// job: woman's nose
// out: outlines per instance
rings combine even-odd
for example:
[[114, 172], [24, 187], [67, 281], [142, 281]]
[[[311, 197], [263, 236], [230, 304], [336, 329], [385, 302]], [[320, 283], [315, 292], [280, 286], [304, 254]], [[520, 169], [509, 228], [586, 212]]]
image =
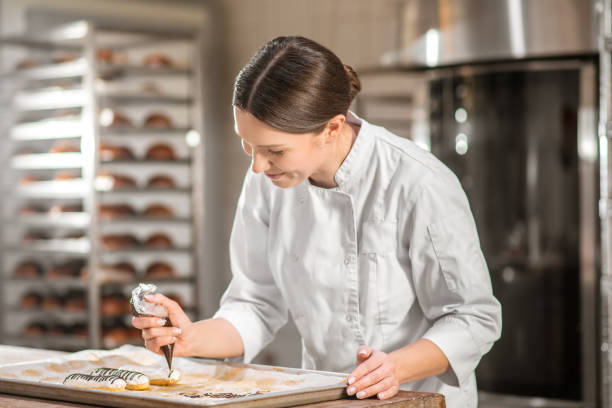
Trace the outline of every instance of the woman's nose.
[[258, 173], [263, 172], [270, 168], [269, 163], [266, 159], [266, 158], [259, 154], [254, 153], [256, 154], [252, 154], [252, 170], [254, 173]]

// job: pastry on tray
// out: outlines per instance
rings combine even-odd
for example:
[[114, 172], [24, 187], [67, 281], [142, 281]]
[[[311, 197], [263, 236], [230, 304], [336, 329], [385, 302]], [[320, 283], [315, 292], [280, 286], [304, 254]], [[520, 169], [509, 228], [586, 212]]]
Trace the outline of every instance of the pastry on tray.
[[43, 240], [47, 240], [51, 237], [46, 232], [40, 231], [29, 231], [24, 234], [22, 238], [22, 242], [26, 244], [32, 244]]
[[101, 143], [99, 149], [100, 161], [128, 160], [134, 160], [135, 158], [133, 153], [128, 147], [124, 146], [117, 146], [106, 143]]
[[82, 291], [73, 291], [68, 294], [64, 302], [64, 310], [72, 312], [81, 312], [87, 309], [87, 299], [85, 295]]
[[144, 215], [147, 217], [160, 218], [164, 218], [173, 217], [174, 213], [172, 209], [164, 205], [160, 204], [150, 204], [144, 211]]
[[40, 307], [40, 306], [42, 302], [42, 297], [40, 294], [33, 292], [29, 292], [25, 294], [21, 298], [20, 302], [20, 306], [24, 309], [34, 309]]
[[161, 52], [155, 52], [149, 54], [145, 57], [143, 61], [143, 66], [151, 68], [168, 68], [172, 66], [172, 62], [170, 58], [165, 54]]
[[58, 214], [67, 213], [81, 212], [84, 210], [83, 209], [82, 205], [78, 204], [54, 204], [49, 208], [48, 213], [54, 215]]
[[128, 262], [120, 262], [113, 264], [100, 264], [98, 268], [99, 273], [101, 274], [101, 278], [106, 281], [121, 280], [133, 280], [136, 276], [136, 270], [132, 264]]
[[78, 55], [74, 53], [70, 52], [63, 52], [59, 54], [58, 54], [51, 59], [52, 63], [63, 63], [75, 61], [78, 57]]
[[158, 112], [149, 114], [144, 121], [144, 126], [148, 128], [156, 128], [163, 129], [170, 128], [174, 125], [171, 119], [168, 115]]
[[76, 323], [66, 328], [67, 334], [68, 334], [74, 337], [82, 339], [86, 339], [88, 336], [88, 328], [86, 324], [82, 323]]
[[173, 278], [175, 275], [174, 268], [166, 262], [155, 262], [147, 267], [146, 272], [146, 277], [150, 279], [164, 279]]
[[63, 384], [69, 386], [80, 388], [95, 389], [99, 389], [111, 391], [123, 391], [126, 387], [126, 381], [119, 377], [114, 375], [106, 376], [98, 376], [79, 373], [74, 373], [69, 375], [64, 379]]
[[32, 322], [27, 325], [26, 326], [23, 331], [24, 335], [28, 336], [37, 337], [42, 335], [46, 332], [47, 328], [46, 327], [43, 323], [39, 322]]
[[55, 182], [56, 181], [66, 181], [78, 179], [80, 178], [80, 175], [74, 172], [64, 171], [60, 171], [59, 173], [58, 171], [54, 177]]
[[120, 315], [128, 314], [130, 310], [130, 306], [129, 301], [124, 295], [116, 294], [112, 294], [103, 296], [101, 302], [101, 312], [102, 316], [107, 317], [122, 316]]
[[96, 57], [98, 62], [105, 64], [109, 64], [126, 65], [128, 61], [127, 60], [127, 55], [123, 52], [114, 50], [110, 48], [99, 48], [96, 53]]
[[49, 151], [49, 153], [79, 153], [81, 148], [77, 145], [72, 143], [66, 142], [58, 142], [53, 145]]
[[48, 269], [45, 276], [49, 279], [57, 279], [74, 278], [79, 276], [81, 270], [85, 263], [83, 260], [73, 260], [71, 261], [55, 264]]
[[100, 190], [104, 191], [125, 189], [134, 188], [137, 186], [136, 181], [132, 178], [128, 176], [116, 174], [109, 173], [104, 171], [97, 174], [96, 179], [96, 187]]
[[36, 278], [42, 276], [42, 270], [41, 266], [37, 263], [32, 261], [24, 261], [15, 268], [13, 272], [13, 276], [19, 278]]
[[25, 205], [20, 208], [18, 212], [20, 216], [25, 216], [39, 214], [40, 214], [46, 211], [45, 210], [42, 206], [29, 205]]
[[32, 175], [26, 175], [21, 178], [19, 184], [23, 186], [29, 185], [35, 183], [43, 181], [44, 179], [40, 177]]
[[107, 250], [118, 250], [127, 249], [135, 247], [139, 245], [139, 241], [133, 236], [129, 234], [107, 234], [109, 235], [104, 235], [100, 238], [100, 242], [102, 247]]
[[36, 67], [40, 65], [40, 64], [37, 60], [30, 58], [26, 58], [17, 63], [16, 68], [19, 69], [27, 69]]
[[63, 301], [62, 298], [57, 295], [50, 294], [46, 296], [45, 296], [42, 301], [42, 309], [46, 311], [56, 311], [61, 309], [63, 305]]
[[131, 205], [127, 204], [99, 204], [99, 218], [105, 220], [114, 220], [119, 218], [133, 216], [135, 215], [135, 211]]
[[167, 234], [161, 233], [155, 233], [150, 236], [145, 242], [145, 246], [152, 249], [165, 249], [172, 248], [174, 245], [172, 240]]
[[123, 379], [126, 383], [126, 389], [133, 390], [144, 390], [149, 388], [149, 378], [143, 374], [139, 372], [135, 371], [103, 367], [101, 368], [97, 368], [90, 372], [90, 375], [99, 376], [107, 376], [112, 375], [117, 376]]
[[132, 127], [132, 122], [129, 117], [122, 113], [109, 108], [104, 108], [100, 113], [99, 121], [101, 126], [106, 127]]
[[158, 143], [151, 146], [147, 149], [145, 156], [145, 160], [175, 160], [175, 156], [174, 149], [170, 146], [166, 144], [162, 143]]
[[155, 175], [150, 178], [147, 183], [147, 187], [152, 188], [165, 189], [169, 189], [176, 188], [176, 184], [172, 178], [166, 175]]

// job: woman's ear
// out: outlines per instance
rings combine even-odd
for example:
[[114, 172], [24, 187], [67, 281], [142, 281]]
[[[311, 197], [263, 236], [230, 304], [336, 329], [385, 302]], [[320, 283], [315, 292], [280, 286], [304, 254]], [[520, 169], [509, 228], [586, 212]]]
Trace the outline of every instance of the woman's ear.
[[330, 143], [336, 140], [340, 134], [343, 128], [346, 118], [344, 114], [338, 114], [329, 121], [328, 122], [324, 131], [324, 139], [323, 137], [325, 143]]

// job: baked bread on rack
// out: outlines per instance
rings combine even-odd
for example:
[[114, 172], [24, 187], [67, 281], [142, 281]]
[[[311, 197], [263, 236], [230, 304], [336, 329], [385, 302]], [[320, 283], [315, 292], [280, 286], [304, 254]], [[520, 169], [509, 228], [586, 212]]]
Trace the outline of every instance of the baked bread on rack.
[[33, 261], [24, 261], [15, 267], [13, 272], [13, 276], [19, 278], [36, 278], [42, 276], [43, 273], [42, 268], [39, 264]]
[[128, 249], [133, 248], [139, 246], [139, 240], [132, 235], [128, 234], [108, 234], [100, 237], [100, 243], [103, 249], [108, 250], [117, 250]]
[[174, 125], [171, 119], [168, 115], [158, 112], [149, 114], [144, 121], [144, 126], [148, 128], [159, 128], [161, 129], [170, 128]]
[[146, 272], [146, 277], [152, 279], [164, 279], [173, 278], [175, 275], [174, 268], [169, 264], [165, 262], [155, 262], [147, 267]]
[[171, 238], [167, 234], [163, 233], [157, 233], [150, 235], [145, 242], [145, 246], [151, 249], [166, 249], [171, 248], [174, 246]]
[[135, 160], [135, 157], [131, 149], [125, 146], [117, 146], [106, 143], [101, 143], [99, 147], [99, 154], [101, 162], [102, 161], [127, 160]]
[[169, 189], [176, 188], [176, 185], [174, 181], [170, 176], [164, 175], [155, 175], [150, 178], [147, 183], [147, 187], [152, 188], [165, 189]]
[[100, 204], [98, 214], [100, 219], [107, 220], [112, 220], [124, 217], [129, 217], [135, 215], [135, 210], [131, 205], [127, 204]]

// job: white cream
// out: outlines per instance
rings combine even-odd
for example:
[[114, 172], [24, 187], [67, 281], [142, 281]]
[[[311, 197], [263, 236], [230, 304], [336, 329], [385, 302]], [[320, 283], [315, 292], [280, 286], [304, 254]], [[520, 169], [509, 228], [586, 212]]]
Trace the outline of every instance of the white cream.
[[64, 385], [80, 388], [92, 388], [114, 390], [124, 390], [127, 384], [123, 379], [117, 376], [95, 376], [79, 373], [74, 373], [66, 377], [63, 382]]
[[107, 368], [97, 368], [91, 371], [90, 375], [95, 376], [117, 376], [123, 379], [130, 386], [143, 386], [149, 384], [149, 378], [142, 373], [136, 370], [126, 370]]

